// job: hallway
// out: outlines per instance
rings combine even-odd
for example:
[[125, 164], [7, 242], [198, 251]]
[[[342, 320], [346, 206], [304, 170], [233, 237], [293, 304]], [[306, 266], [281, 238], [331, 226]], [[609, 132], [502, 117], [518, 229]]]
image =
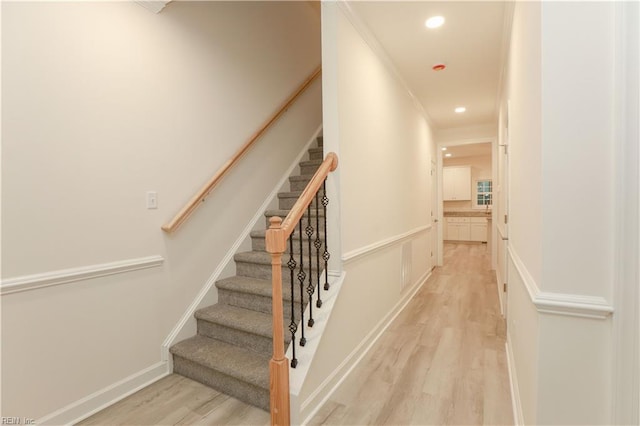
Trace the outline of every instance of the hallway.
[[510, 392], [505, 349], [505, 325], [500, 313], [494, 273], [490, 268], [490, 256], [486, 245], [445, 243], [444, 266], [437, 269], [386, 331], [362, 362], [347, 378], [329, 401], [320, 409], [310, 425], [427, 425], [460, 425], [513, 424]]
[[[447, 425], [513, 424], [505, 350], [505, 328], [499, 310], [494, 273], [490, 269], [490, 257], [485, 244], [447, 244], [445, 245], [444, 266], [437, 269], [386, 331], [368, 354], [311, 421], [310, 425], [427, 425]], [[171, 375], [80, 423], [88, 425], [117, 425], [191, 424], [208, 425], [237, 424], [269, 424], [269, 414], [183, 377]]]

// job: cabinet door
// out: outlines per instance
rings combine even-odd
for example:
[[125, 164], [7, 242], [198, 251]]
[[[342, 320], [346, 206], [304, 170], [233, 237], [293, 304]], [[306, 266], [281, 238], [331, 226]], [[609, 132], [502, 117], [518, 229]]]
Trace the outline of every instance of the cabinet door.
[[466, 166], [456, 167], [443, 167], [443, 200], [448, 201], [467, 200], [471, 200], [471, 172], [470, 167]]
[[470, 233], [471, 241], [487, 242], [487, 225], [478, 223], [472, 223]]
[[454, 241], [459, 240], [459, 233], [460, 225], [456, 223], [449, 223], [448, 236], [448, 240]]
[[443, 170], [443, 200], [448, 201], [455, 200], [456, 174], [456, 168], [450, 167], [444, 167]]
[[455, 195], [457, 200], [471, 200], [471, 172], [470, 167], [461, 167], [457, 168], [456, 175], [456, 184]]
[[462, 241], [470, 241], [471, 239], [471, 227], [469, 223], [464, 223], [466, 224], [460, 224], [459, 226], [458, 239]]

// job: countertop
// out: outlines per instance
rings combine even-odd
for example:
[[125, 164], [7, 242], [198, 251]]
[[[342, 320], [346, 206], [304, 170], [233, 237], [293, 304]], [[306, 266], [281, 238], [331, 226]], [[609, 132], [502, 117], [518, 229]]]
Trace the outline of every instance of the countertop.
[[486, 217], [491, 219], [491, 211], [487, 212], [484, 210], [470, 210], [462, 211], [458, 210], [456, 211], [444, 211], [443, 214], [444, 217]]

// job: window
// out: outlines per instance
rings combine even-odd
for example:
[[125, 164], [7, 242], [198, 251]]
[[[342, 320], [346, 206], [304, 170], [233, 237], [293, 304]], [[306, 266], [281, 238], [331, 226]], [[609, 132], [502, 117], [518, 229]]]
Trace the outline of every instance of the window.
[[492, 180], [477, 180], [476, 182], [475, 189], [474, 208], [490, 208], [492, 205]]

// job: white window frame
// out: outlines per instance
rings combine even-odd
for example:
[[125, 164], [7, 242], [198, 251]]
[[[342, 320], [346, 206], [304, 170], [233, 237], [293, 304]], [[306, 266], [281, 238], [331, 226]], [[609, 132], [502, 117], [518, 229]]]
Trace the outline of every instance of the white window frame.
[[478, 202], [478, 192], [477, 190], [478, 186], [478, 182], [482, 182], [487, 181], [491, 182], [491, 187], [492, 191], [485, 194], [491, 194], [491, 203], [488, 208], [489, 211], [491, 211], [493, 204], [493, 180], [490, 178], [478, 178], [474, 180], [473, 192], [472, 199], [472, 209], [487, 209], [486, 205], [478, 205], [477, 200]]

